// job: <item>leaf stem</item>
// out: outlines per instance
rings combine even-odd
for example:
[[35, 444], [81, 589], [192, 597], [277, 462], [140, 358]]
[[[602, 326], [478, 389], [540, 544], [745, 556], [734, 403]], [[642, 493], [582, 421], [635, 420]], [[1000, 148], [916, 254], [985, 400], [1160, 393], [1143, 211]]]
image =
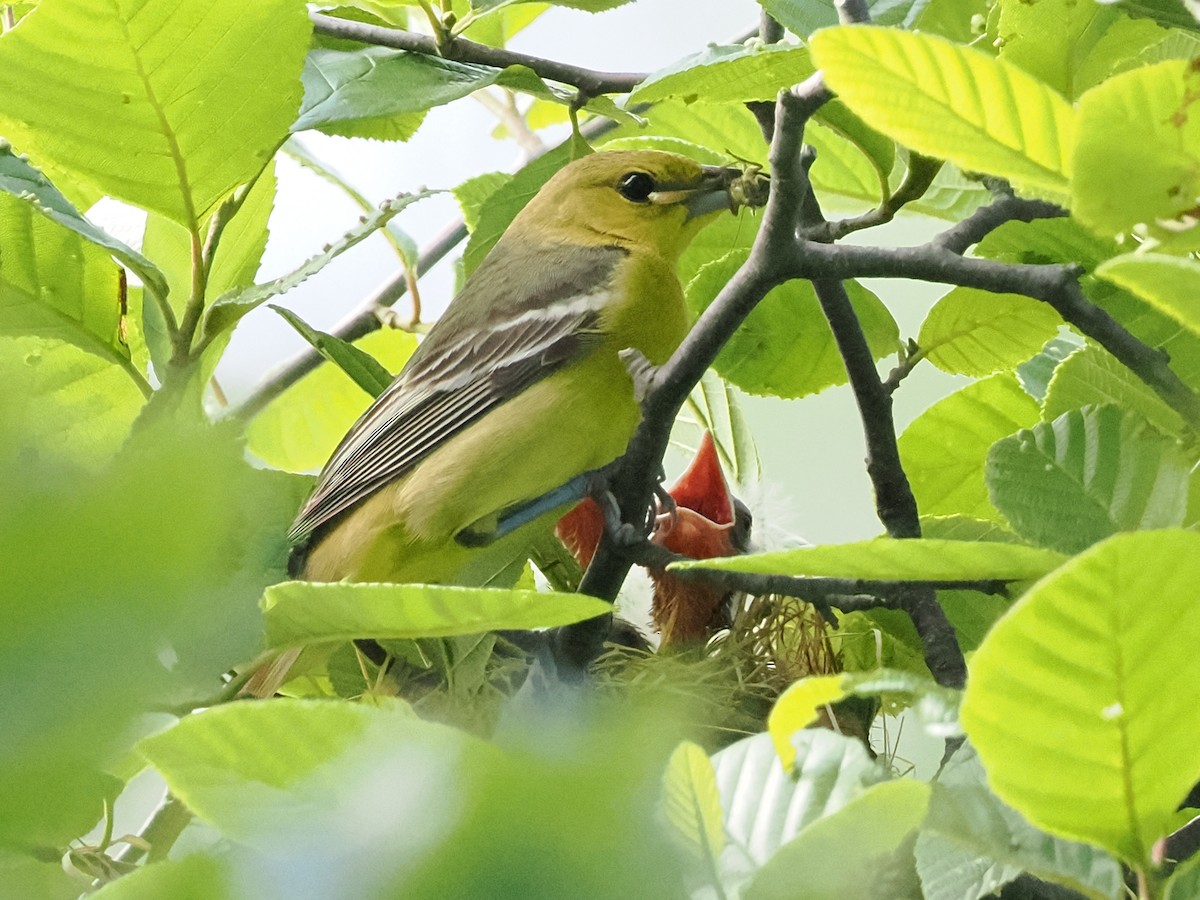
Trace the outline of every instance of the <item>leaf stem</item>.
[[128, 374], [143, 396], [144, 399], [149, 399], [154, 395], [154, 390], [148, 381], [138, 370], [131, 359], [117, 356], [117, 362], [121, 369]]
[[205, 247], [197, 228], [190, 233], [191, 255], [191, 290], [178, 331], [174, 336], [171, 363], [178, 368], [186, 367], [191, 360], [192, 343], [203, 312], [207, 279], [205, 260]]
[[128, 843], [124, 851], [115, 858], [120, 862], [135, 863], [148, 853], [148, 862], [163, 861], [194, 815], [183, 802], [167, 792], [163, 800], [137, 834], [149, 848], [148, 852], [139, 842]]

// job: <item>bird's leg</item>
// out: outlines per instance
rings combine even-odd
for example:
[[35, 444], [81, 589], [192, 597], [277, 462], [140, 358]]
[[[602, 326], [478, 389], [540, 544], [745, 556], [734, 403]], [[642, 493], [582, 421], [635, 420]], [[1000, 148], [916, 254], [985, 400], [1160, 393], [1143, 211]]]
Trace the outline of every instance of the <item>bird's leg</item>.
[[[583, 473], [563, 484], [533, 499], [507, 508], [496, 514], [482, 518], [456, 533], [455, 540], [461, 545], [474, 548], [488, 546], [547, 513], [591, 497], [596, 500], [605, 512], [606, 524], [615, 537], [621, 523], [615, 500], [608, 490], [608, 483], [617, 461], [604, 467]], [[608, 517], [610, 507], [618, 525], [614, 527]]]
[[587, 496], [588, 479], [593, 473], [589, 472], [582, 474], [536, 498], [513, 506], [471, 524], [457, 533], [454, 539], [461, 545], [474, 548], [488, 546], [551, 511], [578, 502]]

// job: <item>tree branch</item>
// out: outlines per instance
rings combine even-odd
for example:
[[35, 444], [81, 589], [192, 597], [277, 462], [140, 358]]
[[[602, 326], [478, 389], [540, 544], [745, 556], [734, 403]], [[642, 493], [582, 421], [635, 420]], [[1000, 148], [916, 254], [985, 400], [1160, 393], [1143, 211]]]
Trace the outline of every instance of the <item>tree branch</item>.
[[1057, 205], [1042, 201], [1023, 199], [1008, 192], [1000, 195], [995, 201], [979, 208], [964, 220], [940, 233], [932, 242], [933, 246], [961, 255], [997, 228], [1010, 221], [1032, 222], [1038, 219], [1065, 217], [1069, 213]]
[[835, 0], [835, 5], [837, 9], [839, 20], [842, 24], [870, 23], [870, 12], [865, 0]]
[[[883, 248], [840, 245], [836, 247], [813, 241], [804, 242], [793, 262], [792, 277], [852, 279], [869, 277], [913, 279], [969, 287], [995, 293], [1019, 293], [1047, 303], [1080, 332], [1093, 339], [1146, 383], [1196, 430], [1200, 430], [1200, 398], [1170, 369], [1166, 355], [1139, 340], [1107, 312], [1089, 301], [1078, 282], [1081, 271], [1075, 266], [1015, 264], [965, 257], [939, 246], [936, 241], [917, 247]], [[964, 233], [957, 233], [960, 243]]]
[[923, 197], [941, 168], [942, 163], [913, 153], [910, 157], [909, 167], [901, 184], [876, 208], [857, 216], [827, 223], [820, 233], [811, 235], [812, 239], [832, 243], [852, 233], [885, 224], [893, 220], [904, 206]]
[[647, 73], [621, 73], [601, 72], [521, 53], [492, 47], [460, 38], [451, 38], [441, 44], [433, 37], [399, 29], [387, 28], [333, 17], [317, 13], [309, 13], [316, 33], [328, 36], [450, 59], [460, 62], [479, 64], [502, 68], [514, 65], [525, 66], [543, 78], [574, 86], [588, 96], [628, 93], [647, 77]]

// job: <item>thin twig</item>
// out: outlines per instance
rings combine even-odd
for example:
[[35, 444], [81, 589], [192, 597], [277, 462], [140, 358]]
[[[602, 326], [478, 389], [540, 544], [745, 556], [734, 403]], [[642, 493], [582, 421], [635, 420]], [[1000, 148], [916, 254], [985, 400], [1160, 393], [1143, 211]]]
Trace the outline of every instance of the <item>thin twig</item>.
[[876, 208], [858, 216], [826, 223], [821, 234], [810, 234], [811, 239], [831, 243], [841, 239], [852, 233], [886, 224], [893, 220], [903, 207], [923, 197], [928, 190], [941, 167], [941, 163], [911, 153], [909, 167], [900, 185]]
[[516, 105], [514, 94], [506, 89], [502, 89], [502, 96], [495, 96], [487, 90], [476, 91], [472, 96], [497, 118], [498, 122], [504, 127], [521, 149], [526, 162], [546, 152], [546, 146], [540, 137], [530, 128], [528, 123]]
[[476, 43], [462, 38], [452, 38], [440, 43], [435, 38], [413, 32], [336, 18], [318, 13], [309, 13], [318, 34], [460, 61], [502, 68], [515, 65], [525, 66], [544, 78], [574, 86], [590, 96], [628, 93], [647, 77], [647, 73], [617, 73], [596, 71], [556, 61]]
[[207, 284], [207, 273], [204, 261], [204, 245], [198, 230], [190, 232], [191, 291], [185, 305], [184, 314], [180, 320], [178, 332], [174, 336], [174, 345], [170, 362], [173, 366], [181, 368], [187, 365], [191, 360], [192, 343], [205, 307], [204, 303]]
[[162, 802], [154, 811], [138, 833], [143, 842], [127, 844], [123, 852], [116, 857], [118, 861], [128, 863], [136, 862], [148, 853], [148, 859], [152, 862], [165, 859], [169, 851], [193, 817], [191, 810], [179, 799], [167, 792]]
[[965, 219], [942, 232], [932, 241], [933, 245], [960, 255], [1000, 226], [1010, 221], [1031, 222], [1040, 219], [1064, 217], [1069, 214], [1066, 210], [1056, 205], [1044, 201], [1019, 198], [1009, 192], [1001, 195], [993, 202], [979, 208]]
[[[921, 531], [917, 504], [900, 459], [892, 408], [892, 395], [878, 375], [872, 354], [843, 282], [836, 279], [814, 279], [812, 284], [844, 361], [859, 411], [867, 447], [867, 471], [874, 489], [877, 513], [888, 533], [894, 538], [920, 538]], [[944, 686], [962, 688], [966, 679], [966, 666], [955, 632], [937, 601], [935, 589], [924, 586], [912, 586], [900, 592], [899, 605], [910, 617], [922, 640], [926, 662], [935, 679]]]
[[764, 9], [760, 15], [760, 22], [758, 31], [758, 35], [764, 44], [772, 44], [780, 42], [785, 37], [785, 29], [781, 24]]

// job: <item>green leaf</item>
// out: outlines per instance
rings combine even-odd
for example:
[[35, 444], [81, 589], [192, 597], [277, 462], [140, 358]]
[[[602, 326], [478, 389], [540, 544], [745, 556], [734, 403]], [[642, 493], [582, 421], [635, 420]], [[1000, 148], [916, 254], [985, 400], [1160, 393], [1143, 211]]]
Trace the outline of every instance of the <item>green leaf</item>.
[[1131, 294], [1107, 282], [1085, 277], [1081, 282], [1088, 299], [1100, 306], [1144, 343], [1164, 351], [1177, 375], [1194, 389], [1200, 389], [1200, 337], [1188, 330], [1180, 327], [1178, 322]]
[[1059, 365], [1070, 355], [1085, 346], [1085, 340], [1073, 332], [1068, 331], [1060, 334], [1044, 346], [1041, 352], [1017, 368], [1016, 373], [1022, 388], [1031, 396], [1040, 402], [1045, 400], [1050, 382]]
[[916, 27], [925, 32], [939, 34], [962, 43], [967, 43], [979, 37], [982, 23], [986, 20], [992, 7], [990, 0], [930, 0], [916, 17]]
[[1098, 237], [1073, 218], [1058, 217], [1030, 222], [1009, 221], [991, 232], [978, 243], [976, 250], [979, 256], [1011, 262], [1034, 264], [1055, 263], [1073, 263], [1090, 271], [1102, 262], [1120, 252], [1117, 242], [1109, 238]]
[[[699, 427], [712, 434], [724, 469], [732, 481], [744, 484], [757, 481], [761, 475], [761, 463], [753, 434], [743, 415], [736, 391], [711, 369], [704, 374], [689, 398], [689, 408], [697, 413]], [[700, 444], [698, 439], [693, 446]]]
[[300, 100], [299, 73], [311, 28], [304, 8], [290, 0], [264, 0], [248, 5], [237, 0], [194, 0], [148, 5], [130, 0], [43, 0], [35, 13], [0, 41], [0, 92], [7, 100], [0, 114], [0, 131], [38, 160], [75, 173], [105, 193], [161, 213], [195, 233], [205, 215], [232, 189], [256, 176], [286, 133]]
[[[726, 379], [748, 393], [792, 398], [810, 395], [834, 385], [847, 383], [844, 365], [810, 282], [793, 280], [771, 290], [745, 320], [718, 357], [713, 367]], [[894, 352], [899, 342], [898, 329], [888, 310], [874, 294], [852, 281], [845, 284], [876, 359]], [[697, 317], [711, 304], [722, 288], [748, 258], [748, 251], [735, 250], [700, 269], [685, 291], [690, 308]]]
[[36, 898], [40, 900], [77, 900], [81, 884], [69, 876], [57, 860], [47, 861], [26, 852], [0, 850], [0, 875], [6, 888], [16, 897]]
[[1198, 30], [1196, 13], [1194, 7], [1194, 0], [1119, 0], [1120, 6], [1134, 18], [1149, 18], [1166, 27], [1174, 27]]
[[215, 707], [183, 719], [167, 731], [143, 740], [137, 748], [165, 779], [173, 794], [227, 837], [260, 849], [298, 851], [288, 840], [313, 839], [308, 822], [334, 823], [353, 811], [344, 808], [347, 789], [367, 790], [367, 775], [379, 778], [394, 772], [401, 759], [420, 766], [444, 788], [450, 774], [446, 762], [467, 751], [473, 755], [499, 752], [455, 729], [423, 722], [402, 708], [374, 707], [357, 704], [282, 699], [266, 703], [243, 703]]
[[[374, 395], [349, 376], [341, 366], [327, 363], [306, 375], [277, 397], [252, 419], [246, 431], [248, 449], [269, 465], [290, 472], [306, 472], [318, 469], [327, 461], [349, 428], [366, 409]], [[384, 329], [368, 335], [356, 342], [356, 347], [376, 360], [389, 371], [399, 371], [417, 346], [416, 336], [402, 331]]]
[[1195, 586], [1200, 577], [1200, 534], [1171, 530], [1115, 536], [1083, 553], [1031, 589], [998, 624], [974, 656], [961, 716], [997, 795], [1039, 826], [1054, 834], [1099, 845], [1133, 866], [1149, 865], [1152, 845], [1167, 831], [1179, 803], [1200, 777], [1200, 759], [1193, 750], [1200, 741], [1200, 712], [1187, 692], [1169, 688], [1200, 681], [1200, 620], [1194, 614]]
[[98, 900], [158, 900], [169, 897], [179, 900], [235, 900], [237, 894], [229, 875], [227, 865], [218, 857], [194, 853], [184, 858], [158, 861], [153, 865], [144, 865], [108, 884], [89, 896]]
[[1116, 861], [1091, 846], [1051, 837], [1033, 826], [1019, 813], [998, 799], [988, 788], [985, 775], [974, 748], [968, 743], [960, 747], [941, 770], [934, 785], [929, 814], [916, 843], [916, 862], [926, 900], [976, 900], [987, 896], [1025, 871], [1041, 879], [1065, 885], [1095, 900], [1117, 897], [1122, 889], [1122, 873]]
[[[1192, 210], [1200, 193], [1200, 118], [1189, 114], [1190, 99], [1200, 88], [1200, 75], [1181, 59], [1144, 67], [1112, 77], [1083, 96], [1079, 105], [1079, 129], [1071, 191], [1071, 209], [1079, 219], [1099, 234], [1109, 236], [1131, 230], [1135, 225], [1175, 220]], [[1137, 140], [1112, 141], [1113, 133], [1137, 134]], [[1121, 190], [1112, 190], [1114, 184], [1121, 184]]]
[[721, 873], [727, 892], [733, 891], [808, 826], [846, 806], [872, 784], [882, 780], [884, 775], [859, 741], [821, 729], [799, 731], [793, 738], [796, 754], [794, 777], [789, 778], [782, 768], [770, 737], [763, 733], [741, 740], [715, 754], [712, 758], [721, 799], [727, 843]]
[[1186, 431], [1182, 418], [1126, 367], [1101, 348], [1090, 344], [1072, 353], [1057, 366], [1049, 383], [1042, 409], [1042, 418], [1050, 422], [1065, 413], [1088, 405], [1116, 405], [1126, 411], [1140, 414], [1152, 425], [1163, 433], [1178, 437]]
[[[979, 243], [978, 252], [986, 257], [1015, 262], [1035, 264], [1053, 263], [1081, 265], [1090, 271], [1119, 253], [1115, 240], [1095, 236], [1073, 218], [1058, 218], [1028, 223], [1008, 222]], [[1195, 387], [1200, 386], [1200, 337], [1178, 326], [1177, 322], [1126, 291], [1107, 281], [1086, 275], [1080, 282], [1087, 298], [1110, 314], [1136, 337], [1149, 345], [1166, 351], [1173, 370], [1186, 382]]]
[[70, 470], [34, 453], [10, 458], [22, 436], [8, 433], [10, 397], [0, 391], [0, 492], [7, 506], [0, 520], [0, 541], [5, 561], [5, 588], [0, 593], [0, 681], [23, 686], [0, 699], [5, 738], [0, 744], [0, 844], [46, 842], [62, 847], [100, 820], [102, 797], [113, 794], [112, 779], [97, 772], [120, 758], [146, 710], [205, 699], [220, 689], [215, 675], [250, 657], [255, 650], [258, 615], [254, 603], [264, 585], [279, 578], [286, 555], [283, 533], [299, 499], [275, 473], [254, 472], [243, 462], [241, 448], [227, 432], [208, 427], [166, 428], [144, 420], [117, 456], [98, 472]]
[[986, 475], [991, 499], [1019, 535], [1040, 545], [1073, 554], [1118, 531], [1168, 527], [1182, 523], [1186, 505], [1189, 463], [1176, 443], [1150, 428], [1140, 416], [1123, 412], [1119, 407], [1107, 406], [1068, 411], [1051, 422], [1042, 423], [997, 442], [988, 455]]
[[[806, 38], [815, 30], [838, 24], [839, 19], [834, 0], [759, 0], [764, 10], [781, 24], [801, 37]], [[929, 4], [929, 0], [866, 0], [872, 21], [878, 24], [910, 26]]]
[[1021, 545], [987, 542], [922, 539], [875, 538], [871, 540], [837, 545], [823, 545], [725, 558], [672, 563], [667, 571], [706, 569], [719, 571], [897, 581], [1021, 580], [1041, 577], [1062, 563], [1063, 557], [1054, 551]]
[[901, 459], [921, 511], [926, 515], [963, 515], [987, 519], [997, 515], [988, 498], [983, 466], [989, 449], [996, 441], [1038, 421], [1039, 407], [1021, 388], [1014, 376], [1005, 372], [972, 384], [934, 404], [908, 426], [898, 440]]
[[209, 273], [206, 288], [207, 297], [215, 297], [228, 291], [253, 285], [265, 250], [269, 234], [268, 224], [274, 208], [277, 190], [275, 161], [271, 160], [264, 168], [246, 194], [240, 205], [223, 227]]
[[716, 861], [725, 846], [725, 835], [722, 820], [722, 810], [714, 768], [707, 754], [699, 745], [686, 740], [679, 745], [669, 760], [663, 780], [662, 810], [664, 816], [685, 848], [708, 867], [715, 870]]
[[847, 695], [841, 674], [811, 675], [800, 679], [788, 687], [775, 703], [771, 710], [768, 721], [768, 730], [783, 768], [790, 772], [796, 763], [796, 750], [792, 743], [792, 736], [818, 722], [820, 711], [844, 699]]
[[815, 900], [838, 900], [850, 896], [887, 896], [876, 891], [886, 877], [891, 857], [925, 817], [931, 791], [927, 784], [911, 779], [897, 779], [872, 786], [841, 809], [804, 829], [797, 838], [781, 848], [757, 873], [745, 890], [746, 900], [790, 900], [797, 897], [797, 887], [803, 884], [803, 896]]
[[125, 298], [119, 270], [105, 250], [38, 213], [33, 206], [7, 194], [0, 194], [0, 296], [0, 336], [34, 335], [67, 341], [111, 361], [127, 361], [130, 355], [121, 333]]
[[629, 97], [630, 104], [655, 102], [671, 98], [708, 103], [721, 102], [773, 101], [780, 90], [801, 82], [814, 72], [807, 48], [786, 44], [761, 45], [712, 45], [649, 75]]
[[469, 232], [473, 232], [477, 226], [482, 207], [493, 194], [511, 180], [513, 176], [502, 172], [489, 172], [471, 178], [463, 182], [452, 190], [463, 212], [464, 222]]
[[633, 137], [665, 137], [684, 140], [718, 154], [726, 162], [731, 157], [762, 165], [766, 165], [767, 147], [755, 117], [742, 103], [706, 104], [703, 116], [698, 116], [692, 106], [676, 100], [668, 100], [654, 105], [649, 114], [645, 125], [622, 125], [611, 133], [611, 141]]
[[930, 311], [921, 327], [918, 344], [932, 364], [947, 372], [977, 376], [1011, 370], [1037, 353], [1046, 342], [1055, 336], [1063, 320], [1048, 304], [1020, 295], [990, 293], [960, 286], [952, 290], [938, 301]]
[[393, 122], [399, 124], [407, 122], [411, 129], [401, 128], [404, 140], [420, 125], [420, 114], [433, 107], [446, 104], [489, 86], [499, 85], [545, 97], [561, 99], [532, 71], [522, 66], [499, 68], [377, 46], [367, 46], [350, 51], [335, 49], [315, 49], [308, 54], [302, 75], [304, 96], [299, 115], [291, 127], [292, 132], [333, 128], [342, 134], [350, 127], [357, 133], [364, 123]]
[[1188, 900], [1200, 895], [1200, 856], [1194, 855], [1179, 865], [1168, 880], [1165, 889], [1164, 900]]
[[1197, 35], [1181, 31], [1171, 30], [1159, 41], [1144, 49], [1136, 58], [1119, 63], [1112, 74], [1131, 69], [1154, 64], [1171, 59], [1180, 59], [1189, 60], [1200, 54], [1200, 39]]
[[[853, 673], [873, 673], [883, 669], [908, 673], [926, 678], [931, 677], [923, 655], [920, 638], [907, 614], [894, 610], [876, 609], [869, 612], [838, 613], [838, 626], [833, 633], [838, 642], [844, 670]], [[897, 714], [907, 707], [903, 698], [884, 697], [880, 709], [886, 714]]]
[[219, 297], [208, 310], [203, 321], [202, 334], [205, 339], [212, 339], [227, 330], [244, 316], [265, 302], [299, 285], [340, 255], [368, 238], [411, 204], [441, 192], [427, 190], [409, 194], [403, 194], [382, 203], [373, 214], [361, 217], [359, 225], [307, 260], [292, 272], [266, 283], [228, 292]]
[[1133, 293], [1195, 334], [1200, 334], [1200, 305], [1196, 302], [1200, 293], [1200, 262], [1190, 259], [1151, 253], [1125, 255], [1109, 260], [1097, 268], [1096, 275]]
[[313, 329], [291, 311], [271, 304], [272, 309], [282, 317], [328, 361], [337, 366], [347, 375], [371, 398], [379, 396], [393, 381], [393, 374], [371, 355], [348, 342], [329, 334]]
[[[978, 207], [991, 201], [993, 196], [979, 180], [966, 177], [960, 170], [953, 166], [943, 165], [935, 176], [932, 184], [920, 198], [908, 204], [905, 208], [908, 212], [915, 213], [952, 222], [958, 222], [975, 211]], [[893, 184], [898, 185], [900, 180], [893, 176]], [[898, 165], [898, 175], [904, 174]]]
[[[838, 131], [815, 119], [806, 129], [805, 140], [814, 148], [821, 163], [810, 170], [812, 184], [826, 205], [832, 208], [858, 210], [879, 205], [888, 193], [888, 172], [864, 148]], [[847, 204], [842, 197], [856, 202]]]
[[52, 183], [23, 157], [16, 154], [4, 142], [0, 140], [0, 189], [30, 203], [40, 212], [56, 223], [78, 234], [90, 242], [105, 249], [116, 259], [132, 271], [153, 291], [165, 296], [167, 289], [166, 283], [158, 269], [144, 256], [88, 221]]
[[60, 460], [96, 471], [120, 449], [146, 400], [124, 371], [103, 359], [64, 342], [33, 337], [0, 338], [0, 381], [10, 398], [5, 410], [12, 452], [26, 457]]
[[1060, 201], [1066, 196], [1074, 144], [1074, 112], [1063, 98], [1015, 66], [937, 37], [878, 27], [857, 26], [826, 29], [812, 36], [810, 47], [830, 86], [849, 107], [875, 129], [920, 153], [953, 162], [963, 168], [1007, 178], [1020, 188], [1037, 196]]
[[312, 643], [350, 640], [361, 637], [400, 639], [470, 634], [496, 630], [525, 630], [570, 624], [610, 612], [611, 605], [585, 595], [420, 585], [288, 582], [268, 588], [263, 599], [267, 649], [276, 649]]
[[[960, 647], [966, 654], [976, 649], [992, 626], [1011, 605], [1014, 586], [1010, 585], [1006, 594], [989, 594], [968, 590], [941, 590], [937, 592], [937, 600], [955, 630]], [[967, 541], [983, 541], [1020, 543], [1016, 536], [994, 521], [952, 515], [938, 517], [922, 516], [921, 523], [923, 537]]]
[[784, 768], [790, 771], [795, 761], [794, 735], [818, 721], [818, 711], [847, 697], [880, 698], [893, 705], [903, 700], [905, 708], [912, 708], [931, 733], [942, 738], [962, 734], [956, 723], [960, 692], [940, 686], [929, 675], [877, 666], [869, 670], [805, 677], [794, 683], [779, 697], [769, 716], [768, 729]]
[[1165, 35], [1153, 22], [1131, 20], [1114, 6], [1096, 3], [1077, 3], [1072, 0], [1002, 0], [997, 28], [1001, 41], [1000, 58], [1012, 62], [1068, 98], [1075, 98], [1088, 88], [1102, 81], [1118, 63], [1132, 58]]
[[540, 157], [529, 163], [516, 173], [509, 182], [493, 192], [480, 208], [477, 223], [462, 257], [465, 275], [469, 277], [483, 260], [519, 212], [557, 171], [569, 163], [591, 152], [590, 146], [573, 134], [567, 141]]

